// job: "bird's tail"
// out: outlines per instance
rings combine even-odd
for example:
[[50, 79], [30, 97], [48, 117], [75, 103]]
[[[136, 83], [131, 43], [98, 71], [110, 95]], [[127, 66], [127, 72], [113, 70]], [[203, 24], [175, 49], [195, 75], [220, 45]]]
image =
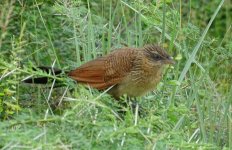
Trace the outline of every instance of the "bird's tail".
[[[31, 77], [24, 80], [22, 81], [25, 83], [40, 84], [45, 84], [49, 83], [49, 80], [50, 82], [52, 78], [51, 77], [47, 77], [47, 76], [45, 77]], [[52, 67], [40, 66], [32, 69], [35, 70], [41, 70], [49, 74], [50, 73], [51, 75], [58, 76], [59, 76], [64, 72], [60, 69], [54, 68]]]

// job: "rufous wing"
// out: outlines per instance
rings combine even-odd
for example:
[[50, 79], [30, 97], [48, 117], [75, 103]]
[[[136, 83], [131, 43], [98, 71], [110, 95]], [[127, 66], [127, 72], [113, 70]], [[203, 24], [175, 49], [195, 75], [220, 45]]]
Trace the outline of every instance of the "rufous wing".
[[132, 59], [134, 59], [133, 51], [125, 49], [120, 49], [104, 57], [98, 58], [94, 60], [88, 62], [82, 65], [76, 69], [68, 73], [68, 76], [80, 83], [86, 84], [90, 86], [91, 87], [101, 90], [106, 89], [121, 82], [129, 72], [131, 70], [132, 66]]

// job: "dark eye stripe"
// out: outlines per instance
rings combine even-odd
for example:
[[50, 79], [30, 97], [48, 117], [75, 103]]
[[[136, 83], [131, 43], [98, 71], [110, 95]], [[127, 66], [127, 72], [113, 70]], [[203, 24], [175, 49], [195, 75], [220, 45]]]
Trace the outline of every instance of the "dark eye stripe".
[[154, 54], [152, 56], [153, 59], [158, 60], [162, 60], [163, 59], [160, 55]]

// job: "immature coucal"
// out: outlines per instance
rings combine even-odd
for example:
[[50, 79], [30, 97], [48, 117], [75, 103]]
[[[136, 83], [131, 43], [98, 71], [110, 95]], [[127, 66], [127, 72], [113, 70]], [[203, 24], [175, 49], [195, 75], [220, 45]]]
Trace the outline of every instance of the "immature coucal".
[[[84, 84], [96, 89], [100, 90], [104, 90], [113, 87], [107, 92], [114, 97], [118, 98], [124, 94], [130, 97], [136, 97], [141, 96], [154, 89], [161, 79], [164, 65], [170, 64], [174, 64], [174, 62], [164, 49], [158, 46], [153, 45], [149, 45], [142, 48], [123, 48], [117, 49], [105, 56], [92, 60], [69, 72], [67, 72], [67, 75], [78, 83]], [[30, 83], [47, 83], [48, 80], [47, 77], [41, 77], [43, 78], [28, 79], [23, 82]], [[55, 69], [53, 71], [56, 75], [61, 73], [62, 71]], [[48, 68], [44, 67], [39, 67], [39, 68], [48, 72]]]

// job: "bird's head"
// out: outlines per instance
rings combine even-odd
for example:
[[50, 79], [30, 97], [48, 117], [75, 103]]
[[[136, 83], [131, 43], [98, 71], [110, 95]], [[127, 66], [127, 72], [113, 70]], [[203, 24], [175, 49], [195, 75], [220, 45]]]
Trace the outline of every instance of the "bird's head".
[[148, 45], [150, 46], [145, 46], [143, 49], [150, 63], [151, 63], [155, 66], [161, 66], [171, 64], [171, 65], [175, 64], [175, 62], [169, 54], [162, 48], [156, 45]]

